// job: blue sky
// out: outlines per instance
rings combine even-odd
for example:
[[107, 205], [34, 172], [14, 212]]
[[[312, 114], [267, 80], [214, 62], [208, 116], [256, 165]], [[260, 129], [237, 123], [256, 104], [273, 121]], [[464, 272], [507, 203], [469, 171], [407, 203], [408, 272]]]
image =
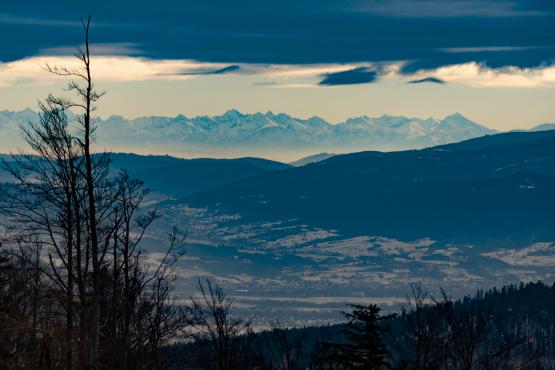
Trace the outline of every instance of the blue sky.
[[415, 0], [178, 1], [125, 1], [57, 2], [55, 7], [44, 1], [5, 1], [0, 11], [0, 34], [4, 35], [0, 49], [0, 109], [18, 109], [34, 105], [41, 94], [58, 89], [64, 83], [43, 74], [39, 66], [45, 62], [68, 63], [72, 50], [82, 42], [78, 19], [90, 13], [93, 17], [92, 40], [97, 57], [95, 61], [98, 84], [109, 92], [99, 114], [119, 114], [130, 117], [148, 114], [217, 114], [233, 107], [247, 112], [277, 110], [304, 117], [318, 114], [332, 121], [339, 121], [350, 116], [392, 114], [439, 117], [458, 111], [497, 130], [524, 127], [555, 120], [555, 67], [555, 2], [548, 0]]

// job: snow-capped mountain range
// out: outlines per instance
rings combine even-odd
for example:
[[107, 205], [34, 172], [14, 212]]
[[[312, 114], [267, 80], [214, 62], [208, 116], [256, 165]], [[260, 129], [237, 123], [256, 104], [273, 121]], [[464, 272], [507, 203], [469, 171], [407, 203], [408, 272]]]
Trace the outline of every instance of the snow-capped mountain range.
[[[300, 154], [311, 154], [327, 151], [338, 153], [365, 150], [381, 150], [385, 151], [425, 147], [455, 142], [496, 132], [455, 113], [442, 119], [424, 119], [385, 115], [375, 118], [364, 116], [349, 119], [342, 123], [332, 124], [318, 117], [300, 119], [284, 114], [265, 113], [243, 114], [236, 110], [230, 110], [219, 116], [200, 116], [191, 118], [181, 115], [174, 117], [155, 116], [127, 119], [120, 116], [112, 116], [104, 120], [97, 120], [98, 129], [96, 133], [99, 143], [109, 150], [174, 154], [215, 156], [228, 154], [243, 155], [267, 152], [266, 157], [280, 157], [274, 153], [290, 151]], [[39, 119], [36, 112], [27, 109], [23, 111], [0, 111], [0, 152], [11, 151], [22, 145], [19, 135], [18, 124]]]

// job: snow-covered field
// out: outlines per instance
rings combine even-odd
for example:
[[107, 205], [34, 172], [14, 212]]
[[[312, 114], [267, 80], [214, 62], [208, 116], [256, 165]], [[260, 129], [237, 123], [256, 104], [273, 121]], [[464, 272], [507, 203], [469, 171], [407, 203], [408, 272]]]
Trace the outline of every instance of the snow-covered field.
[[156, 254], [160, 245], [164, 245], [164, 232], [174, 223], [187, 233], [187, 240], [181, 248], [176, 270], [180, 278], [176, 287], [176, 293], [182, 300], [195, 294], [199, 279], [214, 279], [220, 282], [234, 299], [238, 314], [246, 316], [256, 325], [265, 326], [271, 320], [277, 320], [286, 325], [307, 325], [313, 323], [334, 322], [341, 319], [340, 313], [350, 303], [378, 303], [386, 310], [394, 310], [404, 302], [411, 289], [411, 284], [420, 284], [436, 295], [441, 287], [454, 297], [472, 293], [478, 289], [536, 280], [552, 281], [555, 262], [555, 244], [545, 242], [532, 245], [498, 245], [492, 249], [470, 245], [448, 245], [429, 239], [406, 241], [371, 235], [343, 235], [335, 230], [326, 230], [301, 223], [297, 220], [251, 223], [245, 221], [238, 215], [214, 213], [204, 209], [193, 209], [181, 204], [171, 203], [161, 207], [165, 217], [152, 229], [147, 241], [149, 251]]

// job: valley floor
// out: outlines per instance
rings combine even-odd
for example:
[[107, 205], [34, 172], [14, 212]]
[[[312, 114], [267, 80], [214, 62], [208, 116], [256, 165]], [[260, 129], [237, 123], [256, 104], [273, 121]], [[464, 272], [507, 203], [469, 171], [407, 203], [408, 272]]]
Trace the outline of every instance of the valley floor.
[[553, 267], [555, 263], [555, 244], [548, 242], [529, 245], [499, 245], [487, 247], [463, 244], [455, 245], [424, 239], [407, 242], [385, 237], [368, 235], [346, 236], [334, 230], [326, 230], [303, 224], [294, 219], [268, 223], [251, 223], [236, 215], [190, 208], [181, 203], [162, 202], [161, 210], [164, 216], [148, 237], [147, 244], [153, 261], [161, 257], [156, 251], [157, 245], [163, 245], [164, 234], [174, 223], [187, 233], [187, 238], [179, 254], [176, 291], [178, 298], [186, 300], [197, 293], [198, 279], [213, 279], [217, 280], [235, 301], [234, 306], [238, 314], [249, 319], [258, 327], [266, 327], [272, 319], [289, 326], [312, 325], [342, 321], [341, 311], [345, 310], [347, 304], [378, 304], [386, 311], [396, 311], [405, 301], [412, 284], [420, 284], [435, 295], [442, 289], [455, 298], [474, 293], [480, 289], [538, 280], [553, 282]]

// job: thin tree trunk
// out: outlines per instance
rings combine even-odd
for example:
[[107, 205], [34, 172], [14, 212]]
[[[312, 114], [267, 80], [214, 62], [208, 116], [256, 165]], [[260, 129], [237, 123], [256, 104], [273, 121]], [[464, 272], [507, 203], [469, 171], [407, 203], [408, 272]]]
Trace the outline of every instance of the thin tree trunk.
[[125, 224], [124, 251], [123, 255], [124, 271], [124, 321], [123, 344], [123, 369], [127, 370], [129, 365], [128, 358], [129, 337], [130, 317], [131, 312], [130, 305], [130, 292], [129, 261], [129, 245], [130, 229], [129, 220], [125, 219]]
[[69, 190], [67, 192], [67, 218], [68, 216], [67, 225], [67, 273], [68, 275], [67, 290], [66, 327], [66, 369], [69, 370], [73, 369], [72, 361], [73, 353], [72, 349], [73, 345], [73, 294], [74, 287], [73, 264], [73, 213], [71, 197]]
[[90, 21], [91, 17], [89, 15], [85, 28], [85, 53], [84, 60], [86, 72], [86, 92], [84, 120], [84, 136], [85, 134], [84, 148], [86, 171], [86, 183], [88, 203], [90, 236], [91, 238], [91, 246], [93, 289], [93, 307], [92, 330], [92, 340], [90, 345], [91, 351], [92, 369], [98, 370], [100, 365], [99, 361], [100, 309], [99, 275], [100, 271], [99, 254], [99, 246], [97, 233], [96, 210], [94, 187], [94, 180], [92, 170], [93, 165], [90, 151], [91, 143], [91, 102], [92, 82], [90, 66], [89, 31]]
[[[119, 368], [118, 365], [122, 362], [117, 359], [121, 356], [120, 351], [120, 344], [118, 340], [117, 329], [118, 297], [117, 293], [118, 291], [118, 281], [119, 277], [118, 268], [118, 254], [117, 250], [118, 246], [118, 237], [117, 228], [120, 226], [116, 226], [116, 231], [114, 232], [113, 251], [113, 261], [112, 302], [112, 329], [111, 327], [113, 344], [112, 342], [113, 353], [112, 355], [114, 368]], [[117, 214], [116, 217], [117, 220]]]

